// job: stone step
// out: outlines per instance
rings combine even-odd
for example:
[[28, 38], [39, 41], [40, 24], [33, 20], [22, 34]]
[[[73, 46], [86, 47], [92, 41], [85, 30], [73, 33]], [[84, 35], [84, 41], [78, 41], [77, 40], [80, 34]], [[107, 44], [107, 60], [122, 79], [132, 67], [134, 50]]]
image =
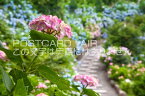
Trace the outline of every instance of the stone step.
[[79, 66], [87, 66], [87, 67], [91, 65], [87, 64], [82, 64]]
[[90, 54], [90, 52], [89, 52], [85, 54], [85, 57], [94, 57], [94, 54]]
[[97, 72], [97, 70], [95, 69], [88, 68], [89, 72]]
[[87, 72], [90, 74], [96, 74], [96, 72]]
[[94, 66], [79, 66], [78, 70], [79, 69], [86, 70], [93, 70], [98, 71], [96, 70], [100, 67], [96, 66], [92, 67]]
[[108, 92], [105, 90], [95, 90], [93, 91], [97, 92], [101, 94], [104, 94]]
[[97, 73], [96, 74], [92, 74], [90, 75], [94, 77], [98, 76]]
[[79, 66], [78, 69], [89, 69], [89, 66]]
[[78, 70], [83, 72], [84, 71], [88, 72], [90, 70], [81, 68]]
[[98, 87], [102, 87], [102, 84], [100, 84], [95, 87], [86, 87], [89, 89], [97, 89]]
[[97, 74], [97, 71], [95, 70], [91, 70], [87, 73], [96, 74]]
[[94, 58], [95, 56], [95, 54], [90, 54], [87, 56]]
[[98, 65], [93, 65], [88, 68], [96, 70], [100, 68], [100, 66]]
[[83, 63], [81, 64], [80, 65], [80, 66], [84, 66], [88, 65], [88, 66], [92, 63]]
[[[78, 74], [85, 75], [92, 75], [92, 73], [84, 72], [78, 72]], [[97, 78], [97, 76], [94, 77]]]
[[83, 59], [85, 60], [92, 60], [94, 58], [90, 57], [86, 57], [86, 58]]
[[93, 70], [91, 69], [96, 70], [100, 67], [96, 66], [89, 66], [89, 69]]
[[97, 65], [101, 63], [97, 61], [93, 61], [90, 63], [94, 64], [98, 64]]
[[78, 72], [79, 74], [90, 75], [90, 73], [82, 71]]
[[83, 59], [85, 60], [81, 61], [81, 63], [89, 63], [91, 61], [87, 60]]
[[96, 63], [92, 63], [91, 62], [90, 67], [92, 66], [95, 67], [100, 65]]
[[91, 64], [100, 64], [100, 62], [95, 61], [91, 61]]

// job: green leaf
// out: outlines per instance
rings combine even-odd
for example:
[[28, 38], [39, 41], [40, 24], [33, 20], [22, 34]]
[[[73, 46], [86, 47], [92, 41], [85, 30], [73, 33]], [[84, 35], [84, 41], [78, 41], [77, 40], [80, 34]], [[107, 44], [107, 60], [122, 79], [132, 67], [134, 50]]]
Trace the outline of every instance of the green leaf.
[[39, 73], [44, 77], [49, 80], [53, 83], [57, 85], [59, 89], [64, 90], [70, 90], [70, 82], [69, 81], [64, 79], [64, 78], [58, 76], [52, 69], [48, 67], [43, 65], [44, 66], [40, 66], [38, 69]]
[[69, 96], [67, 95], [62, 91], [58, 90], [55, 92], [55, 96]]
[[0, 48], [4, 48], [1, 41], [0, 42]]
[[75, 91], [79, 92], [81, 91], [77, 88], [81, 86], [77, 85], [72, 85], [72, 87]]
[[89, 96], [100, 96], [99, 93], [97, 93], [91, 89], [83, 89], [84, 94], [85, 94]]
[[28, 78], [27, 77], [26, 73], [23, 72], [19, 70], [15, 69], [14, 69], [10, 71], [10, 75], [12, 76], [15, 83], [18, 83], [16, 82], [20, 79], [23, 79], [24, 81], [24, 85], [27, 86], [28, 90], [28, 92], [32, 91], [33, 89], [33, 87], [30, 82]]
[[[37, 47], [42, 47], [49, 48], [55, 50], [56, 50], [57, 46], [57, 41], [56, 37], [50, 34], [48, 34], [41, 32], [33, 30], [31, 30], [30, 33], [31, 39], [36, 41], [37, 40], [42, 40], [38, 42], [40, 43], [36, 42], [34, 42]], [[42, 41], [44, 41], [43, 44], [43, 47], [42, 45]], [[45, 42], [48, 41], [50, 42]], [[47, 40], [45, 41], [43, 40]], [[56, 45], [53, 45], [54, 44]]]
[[13, 51], [0, 47], [0, 50], [4, 51], [9, 59], [14, 62], [19, 63], [19, 64], [22, 63], [22, 60], [20, 56], [18, 54], [17, 56], [13, 54]]
[[8, 74], [4, 71], [3, 67], [0, 65], [0, 68], [2, 75], [3, 82], [6, 88], [10, 93], [12, 89], [13, 89], [14, 85], [11, 79]]
[[17, 79], [17, 83], [14, 91], [13, 96], [27, 96], [27, 92], [25, 87], [24, 84], [23, 79], [19, 79], [18, 81]]

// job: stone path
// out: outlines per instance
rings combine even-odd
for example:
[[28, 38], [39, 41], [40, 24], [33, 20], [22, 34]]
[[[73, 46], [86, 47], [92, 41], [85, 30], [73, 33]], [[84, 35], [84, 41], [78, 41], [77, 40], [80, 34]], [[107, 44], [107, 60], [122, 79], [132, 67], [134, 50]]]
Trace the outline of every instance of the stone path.
[[110, 83], [107, 78], [107, 75], [105, 71], [105, 67], [99, 60], [100, 54], [100, 50], [103, 48], [100, 46], [98, 46], [96, 47], [91, 48], [87, 51], [90, 51], [85, 53], [85, 54], [79, 62], [79, 65], [77, 67], [77, 72], [80, 74], [92, 75], [93, 76], [99, 80], [99, 85], [96, 87], [90, 87], [90, 89], [92, 89], [97, 92], [100, 93], [101, 96], [118, 96], [114, 88], [113, 89]]

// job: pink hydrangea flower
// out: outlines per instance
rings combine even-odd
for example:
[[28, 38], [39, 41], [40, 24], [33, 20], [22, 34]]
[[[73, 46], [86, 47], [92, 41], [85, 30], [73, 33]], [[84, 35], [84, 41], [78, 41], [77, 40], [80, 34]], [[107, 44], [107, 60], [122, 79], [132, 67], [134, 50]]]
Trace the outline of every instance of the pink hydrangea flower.
[[110, 62], [109, 65], [112, 66], [113, 64], [114, 63]]
[[112, 71], [112, 69], [109, 69], [109, 71]]
[[132, 65], [133, 64], [128, 64], [127, 67], [131, 67]]
[[125, 82], [130, 83], [132, 81], [129, 79], [125, 79]]
[[104, 60], [104, 62], [107, 62], [107, 60]]
[[119, 55], [118, 51], [119, 52], [124, 53], [121, 55], [131, 55], [130, 50], [129, 52], [128, 48], [124, 47], [119, 47], [111, 46], [113, 47], [109, 47], [107, 50], [107, 52], [108, 50], [107, 55], [116, 54], [114, 55]]
[[2, 44], [4, 48], [9, 49], [7, 45], [7, 43], [3, 42]]
[[123, 79], [125, 77], [123, 76], [119, 76], [118, 79]]
[[112, 57], [108, 56], [110, 57], [105, 58], [110, 61], [111, 59], [112, 61]]
[[145, 72], [145, 68], [143, 67], [137, 70], [141, 72], [144, 73]]
[[41, 93], [36, 95], [37, 96], [49, 96], [43, 93]]
[[113, 72], [109, 71], [106, 73], [110, 74]]
[[50, 83], [50, 81], [49, 80], [45, 80], [45, 83]]
[[86, 30], [91, 33], [92, 34], [90, 34], [92, 38], [100, 37], [101, 35], [101, 28], [96, 24], [89, 24], [86, 26]]
[[7, 60], [6, 54], [2, 51], [0, 49], [0, 59], [5, 61], [6, 60]]
[[141, 64], [143, 62], [141, 61], [137, 61], [138, 64]]
[[120, 50], [126, 53], [123, 54], [125, 55], [131, 55], [131, 54], [128, 48], [124, 47], [120, 47]]
[[121, 47], [121, 49], [125, 51], [126, 50], [127, 50], [129, 49], [125, 47]]
[[39, 83], [37, 87], [36, 85], [36, 88], [46, 88], [44, 89], [49, 88], [43, 83]]
[[100, 31], [95, 31], [97, 32], [93, 32], [90, 34], [94, 37], [100, 37], [101, 35]]
[[91, 76], [87, 75], [77, 75], [74, 77], [74, 81], [77, 81], [82, 82], [80, 83], [84, 86], [97, 86], [98, 84], [98, 80]]
[[[4, 61], [8, 60], [7, 56], [6, 56], [5, 52], [4, 52], [0, 50], [0, 59]], [[1, 44], [5, 47], [4, 48], [8, 49], [8, 47], [6, 43], [4, 42]]]
[[117, 69], [119, 69], [119, 66], [117, 65], [113, 66]]
[[138, 73], [137, 72], [136, 76], [140, 76], [142, 74]]
[[63, 21], [56, 16], [48, 15], [43, 15], [41, 16], [40, 16], [37, 18], [31, 21], [29, 24], [30, 29], [33, 30], [41, 31], [49, 34], [53, 34], [59, 39], [61, 39], [65, 36], [69, 37], [70, 39], [72, 35], [71, 27], [63, 22]]

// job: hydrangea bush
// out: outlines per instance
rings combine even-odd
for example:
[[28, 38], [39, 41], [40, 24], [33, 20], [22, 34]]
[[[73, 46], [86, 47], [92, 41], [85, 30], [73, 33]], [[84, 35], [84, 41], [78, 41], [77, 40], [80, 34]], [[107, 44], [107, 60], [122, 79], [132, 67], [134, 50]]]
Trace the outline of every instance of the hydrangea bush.
[[145, 69], [144, 63], [143, 65], [140, 61], [138, 62], [135, 63], [137, 64], [131, 64], [127, 65], [123, 64], [120, 66], [117, 65], [113, 65], [109, 66], [108, 73], [109, 77], [114, 80], [115, 80], [116, 83], [119, 84], [119, 87], [126, 92], [127, 92], [128, 95], [135, 96], [141, 96], [145, 95], [144, 91], [143, 91], [145, 87], [144, 84], [144, 82], [145, 78], [144, 80], [145, 73], [144, 75]]
[[128, 48], [124, 47], [119, 47], [111, 46], [113, 47], [109, 47], [106, 51], [105, 49], [105, 53], [103, 55], [102, 53], [101, 60], [105, 65], [109, 66], [114, 64], [118, 65], [127, 64], [131, 63], [131, 53]]
[[6, 60], [6, 54], [2, 51], [0, 51], [0, 59], [2, 60]]
[[11, 35], [9, 37], [13, 38], [22, 39], [27, 38], [29, 34], [29, 30], [30, 31], [28, 26], [27, 25], [27, 24], [30, 20], [36, 18], [34, 17], [39, 15], [37, 11], [38, 10], [35, 10], [31, 4], [25, 0], [17, 1], [19, 2], [12, 0], [6, 0], [6, 3], [2, 4], [0, 10], [0, 21], [1, 19], [5, 22], [7, 23], [4, 25], [10, 25], [4, 30], [8, 29], [11, 31], [5, 32]]
[[78, 81], [82, 84], [84, 88], [90, 86], [97, 86], [98, 84], [98, 80], [91, 76], [85, 75], [77, 75], [74, 77], [74, 81]]

